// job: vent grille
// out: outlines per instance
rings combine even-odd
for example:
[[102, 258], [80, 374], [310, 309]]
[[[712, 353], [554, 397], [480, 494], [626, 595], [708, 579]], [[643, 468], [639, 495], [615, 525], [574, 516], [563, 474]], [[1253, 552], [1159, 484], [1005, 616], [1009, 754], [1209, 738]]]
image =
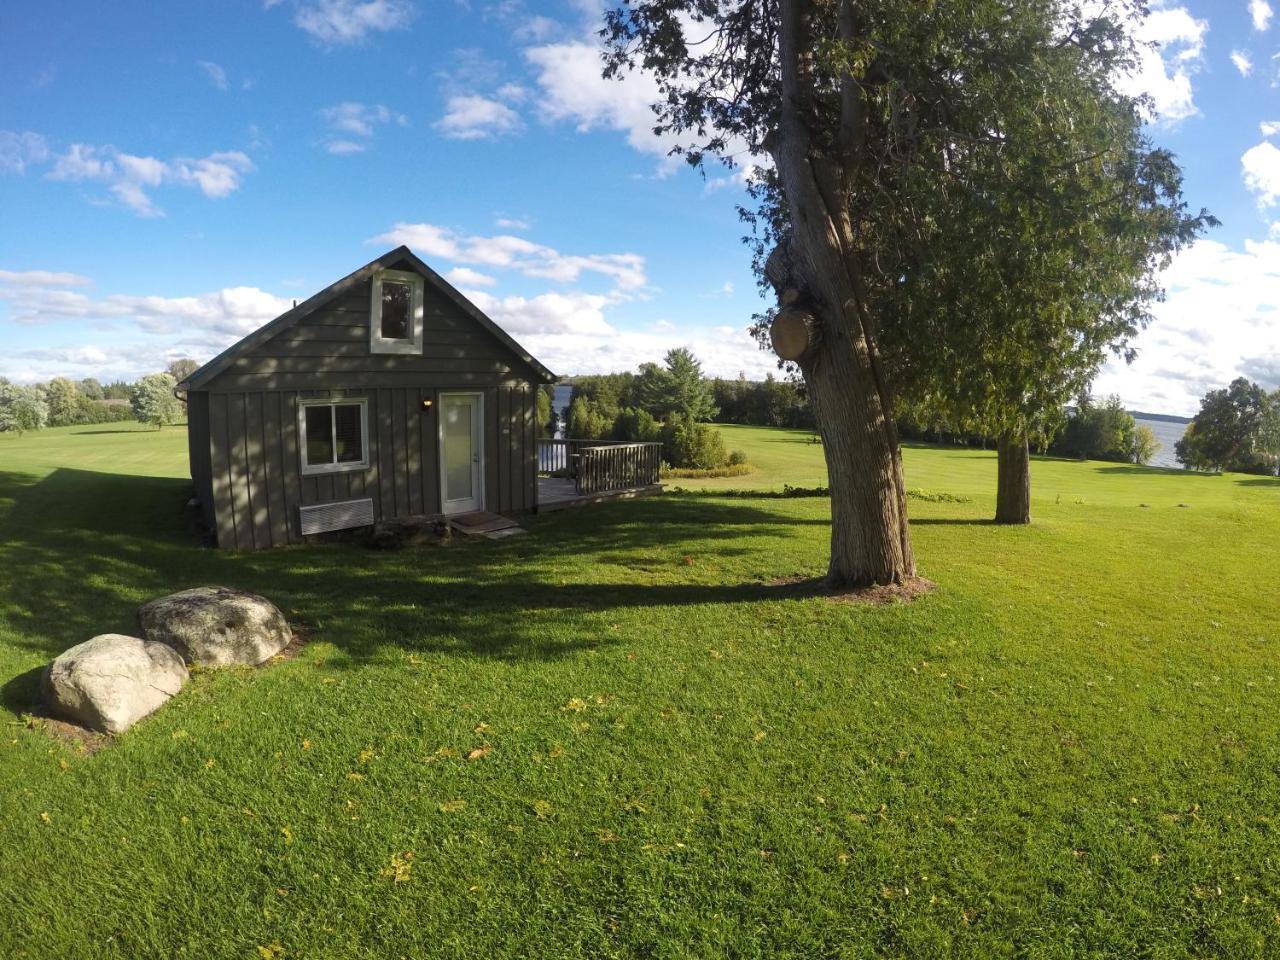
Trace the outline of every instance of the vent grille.
[[308, 535], [370, 525], [374, 524], [374, 513], [372, 499], [360, 499], [312, 506], [304, 506], [299, 508], [302, 535]]

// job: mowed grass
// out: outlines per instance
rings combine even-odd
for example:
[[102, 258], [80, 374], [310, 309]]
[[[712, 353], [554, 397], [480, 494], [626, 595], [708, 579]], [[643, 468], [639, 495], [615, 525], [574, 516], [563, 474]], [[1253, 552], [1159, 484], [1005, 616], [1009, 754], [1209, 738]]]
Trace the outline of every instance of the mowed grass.
[[[1280, 486], [1264, 478], [1196, 476], [1102, 464], [1035, 461], [1032, 528], [992, 527], [994, 455], [955, 449], [908, 448], [908, 486], [973, 499], [969, 503], [911, 501], [918, 562], [939, 590], [913, 604], [871, 608], [787, 595], [769, 582], [824, 570], [829, 510], [823, 498], [666, 496], [528, 519], [525, 538], [383, 553], [342, 545], [235, 556], [193, 546], [180, 512], [189, 493], [183, 432], [79, 429], [0, 439], [0, 681], [9, 722], [0, 749], [0, 955], [7, 958], [286, 957], [1265, 957], [1280, 953], [1280, 597], [1277, 590]], [[312, 641], [296, 659], [261, 670], [200, 673], [175, 700], [101, 752], [87, 757], [23, 722], [40, 665], [95, 632], [131, 631], [137, 603], [204, 582], [262, 592], [308, 628]], [[821, 452], [799, 433], [732, 428], [730, 440], [760, 467], [752, 476], [680, 485], [775, 488], [822, 482]]]

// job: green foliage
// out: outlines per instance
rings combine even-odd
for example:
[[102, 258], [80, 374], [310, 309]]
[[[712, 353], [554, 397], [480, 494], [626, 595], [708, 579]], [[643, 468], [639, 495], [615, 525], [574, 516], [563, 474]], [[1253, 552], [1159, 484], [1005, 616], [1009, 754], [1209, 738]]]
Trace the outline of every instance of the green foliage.
[[727, 460], [728, 465], [733, 466], [746, 465], [748, 461], [746, 453], [741, 450], [734, 450], [729, 453]]
[[1267, 396], [1255, 443], [1255, 447], [1258, 453], [1272, 468], [1276, 475], [1280, 477], [1280, 388]]
[[661, 367], [652, 363], [642, 364], [634, 384], [636, 403], [658, 418], [664, 418], [671, 413], [702, 422], [712, 420], [717, 412], [713, 398], [711, 385], [703, 376], [700, 362], [685, 347], [668, 351]]
[[132, 385], [122, 381], [115, 381], [103, 387], [103, 399], [112, 400], [122, 400], [129, 401], [132, 395]]
[[613, 417], [607, 415], [597, 403], [582, 395], [576, 395], [570, 405], [568, 415], [567, 436], [573, 439], [596, 440], [606, 439], [610, 436], [613, 426]]
[[544, 386], [536, 390], [535, 399], [536, 406], [535, 413], [537, 437], [548, 437], [552, 435], [554, 429], [553, 420], [554, 415], [553, 406], [553, 397], [550, 387]]
[[163, 425], [180, 422], [185, 414], [184, 406], [173, 393], [177, 382], [168, 372], [145, 375], [134, 384], [130, 402], [134, 418], [141, 423], [155, 425], [159, 430]]
[[1150, 427], [1143, 425], [1138, 425], [1134, 433], [1132, 446], [1133, 452], [1132, 459], [1134, 463], [1145, 465], [1149, 463], [1161, 449], [1161, 444]]
[[1102, 405], [1096, 405], [1086, 396], [1080, 400], [1076, 409], [1068, 418], [1065, 426], [1050, 447], [1050, 452], [1060, 456], [1120, 462], [1144, 462], [1136, 459], [1137, 449], [1136, 443], [1137, 425], [1133, 417], [1127, 412], [1118, 396], [1108, 397]]
[[777, 379], [770, 373], [764, 381], [749, 381], [744, 374], [733, 380], [716, 379], [712, 381], [713, 400], [719, 409], [717, 417], [718, 422], [765, 426], [788, 427], [811, 427], [815, 425], [812, 410], [804, 393], [802, 382]]
[[105, 398], [104, 391], [102, 384], [95, 378], [83, 378], [79, 383], [79, 389], [82, 396], [91, 401], [97, 401]]
[[46, 387], [46, 400], [48, 407], [48, 426], [66, 426], [86, 422], [83, 418], [82, 396], [76, 383], [66, 378], [59, 377], [51, 380]]
[[1240, 376], [1224, 389], [1212, 390], [1202, 399], [1200, 409], [1174, 450], [1180, 462], [1195, 470], [1257, 472], [1270, 471], [1274, 463], [1269, 452], [1258, 447], [1271, 428], [1268, 410], [1270, 398], [1260, 386]]
[[663, 456], [666, 463], [675, 468], [711, 470], [723, 467], [727, 461], [724, 443], [720, 431], [703, 423], [698, 423], [687, 415], [673, 414], [662, 425]]
[[[914, 603], [871, 608], [808, 593], [830, 526], [826, 499], [761, 495], [782, 483], [824, 485], [823, 454], [802, 432], [726, 426], [721, 433], [762, 469], [743, 479], [690, 481], [690, 487], [756, 487], [746, 495], [665, 496], [526, 518], [522, 540], [379, 553], [344, 543], [239, 556], [196, 547], [177, 508], [190, 493], [185, 432], [127, 426], [0, 435], [0, 667], [7, 714], [0, 760], [0, 957], [253, 957], [278, 942], [277, 957], [739, 957], [1264, 957], [1274, 953], [1276, 754], [1280, 733], [1274, 642], [1280, 604], [1271, 576], [1280, 535], [1280, 486], [1266, 478], [1177, 474], [1064, 461], [1037, 461], [1036, 529], [1011, 531], [990, 525], [992, 453], [908, 446], [903, 453], [909, 485], [973, 498], [974, 503], [912, 501], [917, 546], [939, 591]], [[102, 631], [133, 632], [137, 604], [179, 588], [226, 582], [270, 598], [308, 631], [297, 656], [258, 670], [200, 671], [173, 701], [92, 756], [24, 719], [46, 663], [67, 647]], [[409, 860], [407, 880], [382, 874]]]
[[619, 413], [613, 426], [612, 439], [634, 442], [657, 442], [662, 440], [662, 425], [646, 410], [639, 408], [623, 408]]
[[48, 423], [48, 406], [41, 391], [34, 387], [17, 385], [5, 381], [0, 383], [0, 432], [13, 432], [20, 435], [26, 432], [43, 429]]

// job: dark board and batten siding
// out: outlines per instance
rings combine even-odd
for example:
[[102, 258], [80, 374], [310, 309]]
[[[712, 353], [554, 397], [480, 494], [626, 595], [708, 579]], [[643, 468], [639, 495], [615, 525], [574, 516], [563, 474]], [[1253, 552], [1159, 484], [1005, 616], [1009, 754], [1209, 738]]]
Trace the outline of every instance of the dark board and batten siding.
[[[499, 512], [531, 511], [536, 505], [536, 372], [519, 356], [429, 283], [425, 288], [423, 355], [373, 355], [369, 348], [369, 283], [364, 281], [269, 339], [245, 350], [192, 397], [191, 464], [201, 501], [215, 505], [213, 520], [220, 545], [242, 551], [302, 542], [299, 507], [370, 498], [376, 520], [441, 513], [437, 413], [441, 391], [483, 393], [486, 509]], [[366, 468], [325, 474], [302, 475], [297, 414], [301, 400], [359, 398], [366, 400], [369, 462]]]
[[[209, 425], [213, 438], [212, 501], [228, 505], [216, 513], [219, 543], [242, 551], [302, 542], [298, 507], [367, 497], [373, 501], [376, 520], [413, 515], [431, 515], [440, 513], [438, 445], [438, 389], [397, 387], [386, 389], [214, 393], [209, 395]], [[536, 454], [534, 386], [520, 385], [484, 389], [485, 498], [487, 508], [499, 512], [530, 511], [536, 504]], [[368, 402], [369, 466], [364, 469], [317, 475], [302, 475], [297, 426], [299, 400], [363, 398]], [[433, 399], [431, 410], [423, 411], [422, 400]]]

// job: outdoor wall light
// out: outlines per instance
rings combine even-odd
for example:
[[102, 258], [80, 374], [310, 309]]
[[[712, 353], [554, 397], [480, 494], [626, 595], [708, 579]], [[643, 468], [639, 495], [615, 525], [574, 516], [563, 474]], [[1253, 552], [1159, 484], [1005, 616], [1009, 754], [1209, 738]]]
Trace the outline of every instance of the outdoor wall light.
[[433, 399], [429, 398], [424, 398], [422, 401], [422, 410], [425, 412], [429, 412], [433, 405]]

